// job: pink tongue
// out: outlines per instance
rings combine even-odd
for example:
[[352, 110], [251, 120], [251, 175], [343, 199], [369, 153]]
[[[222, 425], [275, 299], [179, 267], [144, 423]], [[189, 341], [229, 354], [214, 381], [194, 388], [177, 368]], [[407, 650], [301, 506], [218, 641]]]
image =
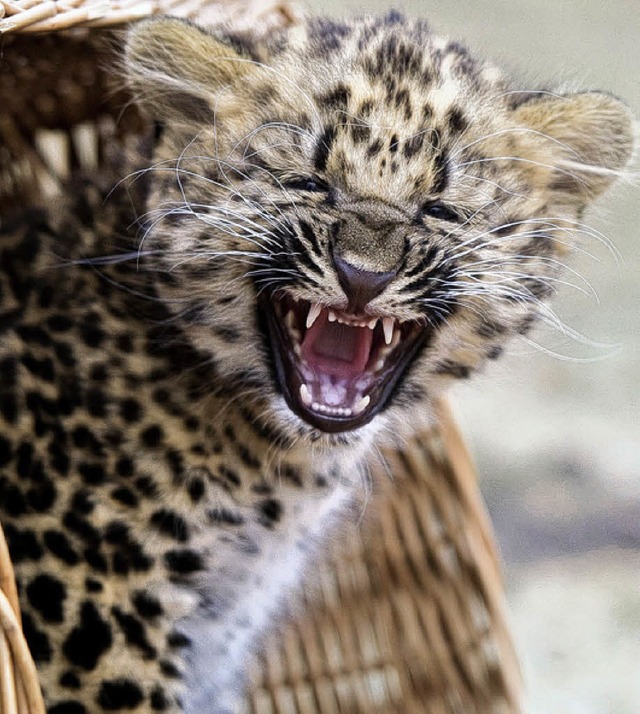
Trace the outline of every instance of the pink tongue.
[[338, 322], [328, 322], [327, 315], [324, 311], [307, 331], [301, 345], [302, 357], [315, 370], [339, 377], [353, 377], [363, 373], [369, 359], [374, 332], [367, 327], [358, 327], [346, 325]]

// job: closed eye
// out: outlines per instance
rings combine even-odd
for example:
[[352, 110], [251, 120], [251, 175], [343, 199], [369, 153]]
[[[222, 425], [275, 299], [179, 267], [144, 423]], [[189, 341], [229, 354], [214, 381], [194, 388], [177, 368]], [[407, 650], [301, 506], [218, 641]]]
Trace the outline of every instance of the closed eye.
[[421, 217], [428, 216], [440, 220], [459, 223], [463, 220], [462, 216], [452, 208], [439, 201], [432, 201], [424, 204], [421, 209], [420, 212]]
[[316, 177], [300, 177], [298, 178], [293, 178], [283, 182], [283, 186], [287, 189], [310, 192], [325, 192], [329, 190], [328, 185], [320, 179]]

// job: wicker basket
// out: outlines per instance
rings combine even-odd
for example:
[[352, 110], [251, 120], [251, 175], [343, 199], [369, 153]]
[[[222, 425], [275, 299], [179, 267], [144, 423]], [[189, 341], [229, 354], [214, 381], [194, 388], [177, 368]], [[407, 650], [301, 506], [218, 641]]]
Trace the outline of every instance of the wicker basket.
[[380, 488], [367, 506], [368, 517], [363, 525], [351, 524], [340, 537], [305, 590], [297, 618], [271, 638], [255, 672], [255, 684], [247, 711], [253, 714], [511, 714], [519, 711], [520, 674], [505, 621], [502, 585], [491, 529], [477, 487], [474, 468], [447, 407], [439, 404], [437, 428], [419, 435], [401, 451], [385, 452], [386, 464], [374, 469], [373, 480]]
[[[418, 436], [401, 451], [385, 453], [386, 464], [373, 466], [376, 489], [360, 522], [344, 528], [303, 589], [291, 617], [268, 641], [253, 667], [252, 688], [244, 710], [251, 714], [511, 714], [519, 712], [520, 675], [505, 619], [502, 584], [492, 536], [469, 457], [447, 408], [440, 404], [436, 427]], [[145, 129], [143, 122], [121, 93], [114, 90], [105, 68], [113, 37], [106, 25], [117, 25], [147, 14], [166, 11], [203, 20], [228, 19], [240, 28], [266, 32], [275, 25], [296, 23], [298, 15], [284, 0], [235, 0], [214, 4], [198, 0], [159, 0], [155, 2], [16, 1], [0, 0], [0, 34], [4, 34], [0, 73], [0, 209], [17, 201], [36, 205], [61, 190], [62, 180], [77, 168], [99, 169], [109, 142], [126, 139]], [[44, 712], [36, 671], [21, 633], [17, 593], [7, 549], [0, 532], [0, 714], [34, 714]]]

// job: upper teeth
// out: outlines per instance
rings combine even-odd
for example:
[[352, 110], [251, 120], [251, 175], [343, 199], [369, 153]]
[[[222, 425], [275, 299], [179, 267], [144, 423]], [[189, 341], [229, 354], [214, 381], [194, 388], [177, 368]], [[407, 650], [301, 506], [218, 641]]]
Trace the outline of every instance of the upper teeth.
[[314, 323], [320, 314], [322, 310], [322, 306], [318, 303], [312, 303], [307, 317], [306, 324], [306, 328], [309, 329]]
[[[396, 329], [396, 319], [392, 317], [388, 316], [381, 318], [373, 317], [366, 320], [361, 318], [354, 317], [336, 310], [328, 309], [327, 318], [329, 322], [337, 322], [354, 327], [367, 327], [371, 330], [375, 329], [379, 319], [382, 323], [385, 344], [393, 349], [399, 343], [400, 331]], [[293, 310], [289, 310], [284, 317], [284, 321], [296, 344], [300, 341], [302, 336], [297, 328], [295, 315]], [[307, 329], [311, 328], [321, 314], [324, 308], [320, 303], [311, 303], [310, 305], [305, 324]]]
[[293, 311], [289, 311], [285, 316], [285, 324], [289, 332], [296, 342], [300, 341], [301, 335], [299, 331], [296, 327], [295, 318]]
[[[374, 330], [378, 322], [379, 317], [374, 317], [367, 319], [351, 316], [332, 309], [328, 309], [327, 318], [329, 322], [338, 322], [346, 325], [358, 327], [367, 327], [371, 330]], [[311, 303], [306, 320], [306, 328], [308, 329], [313, 326], [323, 310], [323, 306], [319, 303]], [[385, 327], [385, 336], [388, 328], [390, 330], [389, 334], [392, 335], [394, 319], [389, 317], [383, 319], [383, 325], [385, 319], [391, 327]], [[392, 337], [387, 337], [387, 345], [390, 341]]]
[[383, 326], [385, 341], [388, 346], [392, 341], [394, 329], [394, 318], [390, 317], [384, 317], [382, 321]]
[[306, 384], [302, 383], [299, 389], [299, 393], [302, 401], [306, 406], [311, 406], [312, 400], [311, 394]]

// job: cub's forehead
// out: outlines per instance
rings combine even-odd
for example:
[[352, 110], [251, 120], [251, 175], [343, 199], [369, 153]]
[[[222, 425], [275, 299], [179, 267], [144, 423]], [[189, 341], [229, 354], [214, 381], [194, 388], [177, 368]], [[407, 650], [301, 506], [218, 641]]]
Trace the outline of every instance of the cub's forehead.
[[505, 88], [502, 77], [497, 69], [471, 56], [465, 47], [433, 33], [426, 23], [391, 14], [383, 18], [356, 20], [344, 23], [321, 19], [309, 21], [304, 39], [288, 48], [280, 58], [279, 69], [291, 85], [284, 93], [296, 97], [294, 115], [302, 107], [311, 107], [309, 118], [317, 137], [313, 169], [339, 178], [360, 188], [364, 183], [378, 194], [404, 195], [409, 199], [442, 190], [452, 153], [463, 144], [496, 128], [504, 104]]
[[462, 110], [460, 106], [466, 102], [479, 106], [487, 96], [496, 96], [504, 87], [503, 77], [497, 68], [475, 57], [460, 43], [434, 33], [424, 21], [407, 19], [395, 12], [382, 18], [353, 20], [339, 23], [324, 19], [311, 19], [303, 39], [294, 44], [289, 58], [293, 66], [288, 69], [313, 93], [319, 104], [332, 106], [348, 103], [350, 108], [374, 119], [377, 111], [385, 117], [399, 120], [408, 125], [422, 123], [435, 117], [447, 118], [448, 113], [456, 120]]

